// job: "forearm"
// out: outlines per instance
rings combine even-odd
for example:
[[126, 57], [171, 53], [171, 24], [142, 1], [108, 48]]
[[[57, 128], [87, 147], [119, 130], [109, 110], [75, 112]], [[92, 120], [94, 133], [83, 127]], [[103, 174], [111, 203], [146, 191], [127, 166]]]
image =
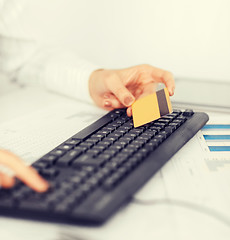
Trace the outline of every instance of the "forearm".
[[9, 79], [13, 79], [22, 84], [44, 87], [51, 91], [55, 92], [86, 101], [92, 101], [89, 94], [88, 85], [88, 80], [92, 72], [98, 68], [98, 67], [83, 60], [78, 58], [76, 53], [72, 51], [55, 47], [48, 47], [40, 46], [34, 41], [29, 41], [25, 39], [19, 39], [1, 36], [0, 43], [1, 41], [0, 50], [1, 57], [0, 60], [0, 71], [6, 75]]
[[76, 53], [72, 50], [62, 49], [60, 47], [49, 46], [39, 42], [40, 37], [36, 34], [32, 36], [29, 31], [23, 31], [28, 28], [25, 27], [21, 17], [21, 11], [26, 3], [26, 1], [14, 1], [6, 0], [0, 9], [0, 72], [8, 77], [8, 79], [13, 79], [22, 84], [45, 87], [49, 90], [75, 98], [88, 101], [92, 101], [89, 94], [88, 85], [89, 77], [93, 71], [97, 69], [98, 67], [83, 60], [78, 58]]
[[88, 83], [89, 78], [92, 72], [98, 68], [98, 67], [84, 60], [78, 58], [76, 53], [69, 50], [57, 48], [49, 47], [36, 49], [36, 51], [27, 63], [22, 66], [17, 73], [16, 78], [18, 82], [28, 85], [38, 85], [44, 87], [49, 90], [71, 97], [85, 101], [92, 102], [91, 98], [89, 94]]

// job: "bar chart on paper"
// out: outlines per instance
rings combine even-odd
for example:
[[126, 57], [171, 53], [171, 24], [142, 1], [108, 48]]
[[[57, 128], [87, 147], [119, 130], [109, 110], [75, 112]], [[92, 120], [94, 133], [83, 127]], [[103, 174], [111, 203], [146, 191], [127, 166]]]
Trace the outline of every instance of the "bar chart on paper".
[[204, 126], [202, 130], [203, 136], [205, 140], [210, 151], [211, 152], [229, 152], [230, 154], [230, 124], [209, 124], [205, 126]]
[[230, 119], [225, 119], [225, 121], [222, 120], [224, 119], [215, 119], [215, 121], [211, 121], [203, 127], [198, 135], [198, 138], [201, 146], [205, 155], [204, 159], [209, 170], [215, 172], [221, 172], [225, 171], [229, 172], [230, 170]]

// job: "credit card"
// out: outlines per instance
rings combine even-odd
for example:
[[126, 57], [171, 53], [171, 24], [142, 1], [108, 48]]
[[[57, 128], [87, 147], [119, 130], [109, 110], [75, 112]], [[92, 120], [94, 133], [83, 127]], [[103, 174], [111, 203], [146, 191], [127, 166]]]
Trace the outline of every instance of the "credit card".
[[172, 107], [167, 88], [164, 88], [152, 94], [151, 94], [139, 99], [133, 103], [132, 108], [132, 113], [133, 117], [134, 127], [138, 127], [145, 124], [155, 120], [167, 114], [172, 112]]

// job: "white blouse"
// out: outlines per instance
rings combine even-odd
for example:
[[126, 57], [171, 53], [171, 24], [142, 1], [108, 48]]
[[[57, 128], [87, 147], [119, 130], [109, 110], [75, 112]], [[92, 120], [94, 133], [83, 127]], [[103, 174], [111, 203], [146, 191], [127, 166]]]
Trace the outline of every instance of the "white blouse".
[[[41, 34], [40, 28], [37, 35], [33, 33], [37, 31], [28, 31], [34, 26], [30, 26], [30, 19], [25, 19], [25, 11], [27, 11], [27, 4], [33, 4], [34, 0], [0, 0], [0, 72], [8, 77], [9, 79], [14, 80], [22, 84], [40, 86], [45, 87], [49, 90], [85, 101], [92, 102], [88, 88], [88, 82], [90, 74], [99, 67], [92, 64], [84, 60], [78, 58], [76, 53], [72, 50], [68, 49], [64, 49], [55, 45], [54, 43], [48, 44], [40, 40], [43, 38], [38, 36]], [[42, 18], [42, 13], [38, 16]]]

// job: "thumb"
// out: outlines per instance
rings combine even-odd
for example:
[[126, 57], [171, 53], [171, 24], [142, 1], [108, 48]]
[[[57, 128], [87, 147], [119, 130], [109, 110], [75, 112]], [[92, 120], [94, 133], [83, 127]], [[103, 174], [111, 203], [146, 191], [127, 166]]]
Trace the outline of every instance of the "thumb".
[[123, 105], [127, 107], [131, 106], [132, 104], [135, 100], [135, 98], [131, 92], [126, 88], [121, 80], [118, 76], [119, 75], [113, 74], [108, 80], [107, 85], [108, 89], [112, 92]]

